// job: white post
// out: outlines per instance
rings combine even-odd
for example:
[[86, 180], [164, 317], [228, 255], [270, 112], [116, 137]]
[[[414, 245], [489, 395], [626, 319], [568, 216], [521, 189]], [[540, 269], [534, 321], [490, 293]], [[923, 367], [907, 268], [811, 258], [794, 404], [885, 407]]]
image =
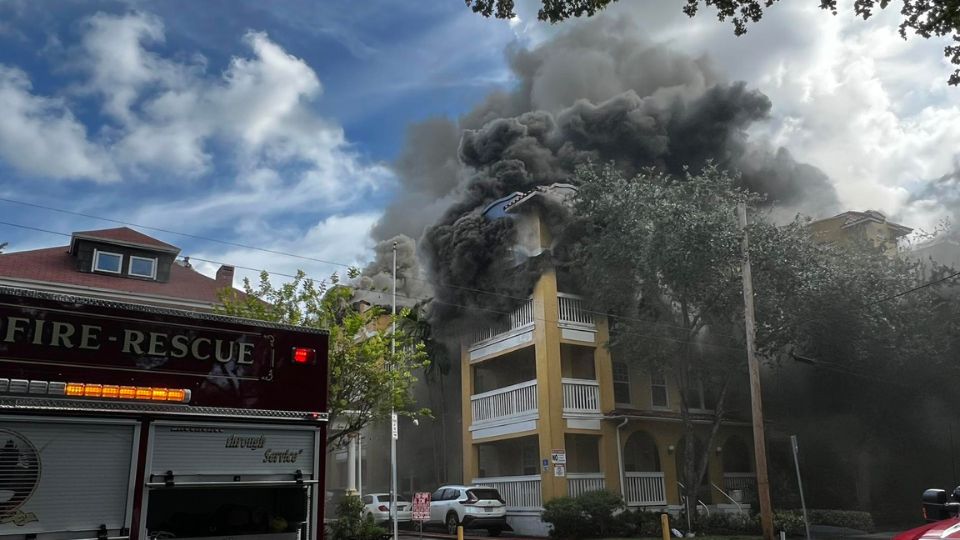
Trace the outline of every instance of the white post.
[[357, 458], [355, 435], [348, 438], [348, 467], [347, 492], [352, 495], [357, 493], [356, 476], [357, 466], [356, 462]]
[[357, 483], [358, 495], [362, 497], [363, 492], [362, 481], [362, 465], [363, 461], [362, 444], [362, 435], [358, 433], [357, 436], [357, 453], [358, 457], [357, 466]]
[[[397, 487], [398, 489], [397, 474], [397, 416], [393, 406], [394, 395], [391, 391], [391, 482], [391, 499], [390, 512], [392, 520], [393, 540], [398, 540]], [[390, 369], [394, 369], [393, 363], [395, 360], [396, 342], [395, 344], [396, 322], [396, 267], [397, 243], [393, 242], [393, 268], [392, 317], [391, 340], [391, 365]]]

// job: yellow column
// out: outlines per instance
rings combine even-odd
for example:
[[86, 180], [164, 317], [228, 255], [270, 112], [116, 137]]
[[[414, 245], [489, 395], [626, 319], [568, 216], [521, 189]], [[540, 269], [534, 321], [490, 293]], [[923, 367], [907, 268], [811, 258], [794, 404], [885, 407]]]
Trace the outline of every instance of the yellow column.
[[[564, 441], [565, 421], [562, 416], [563, 399], [560, 354], [560, 333], [557, 323], [559, 313], [558, 306], [556, 276], [552, 269], [543, 273], [535, 287], [533, 295], [535, 323], [534, 338], [535, 342], [536, 366], [539, 417], [538, 424], [538, 435], [541, 458], [549, 458], [552, 449], [565, 449]], [[552, 462], [548, 471], [542, 472], [542, 494], [544, 503], [555, 497], [567, 494], [567, 486], [566, 477], [555, 477]]]
[[472, 424], [472, 406], [470, 397], [473, 393], [473, 374], [469, 359], [469, 352], [465, 344], [461, 344], [461, 382], [462, 422], [463, 443], [462, 447], [463, 461], [463, 481], [464, 485], [470, 485], [478, 475], [477, 451], [473, 444], [472, 435], [469, 429]]
[[[608, 323], [605, 317], [597, 316], [596, 324], [595, 371], [599, 385], [601, 410], [605, 415], [615, 408], [614, 401], [612, 368], [612, 360], [609, 351], [605, 346], [609, 338]], [[621, 490], [621, 476], [616, 434], [618, 421], [603, 421], [602, 425], [600, 449], [601, 470], [604, 474], [607, 490], [619, 494]]]

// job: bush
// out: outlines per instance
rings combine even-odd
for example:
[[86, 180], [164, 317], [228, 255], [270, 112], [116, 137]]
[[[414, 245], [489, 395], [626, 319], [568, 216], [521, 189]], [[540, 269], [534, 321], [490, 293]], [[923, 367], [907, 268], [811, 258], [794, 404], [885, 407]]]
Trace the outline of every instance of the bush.
[[808, 516], [811, 524], [841, 527], [866, 531], [872, 531], [874, 527], [872, 515], [868, 512], [843, 510], [808, 510]]
[[621, 496], [604, 490], [582, 493], [576, 499], [582, 509], [588, 524], [596, 532], [596, 536], [602, 537], [611, 536], [619, 536], [626, 533], [626, 520], [620, 517], [627, 506]]
[[583, 510], [578, 501], [571, 497], [564, 496], [555, 498], [545, 503], [541, 519], [550, 525], [550, 534], [552, 538], [574, 539], [585, 538], [591, 532], [585, 522]]
[[370, 515], [363, 516], [364, 505], [358, 496], [346, 496], [338, 503], [336, 511], [337, 520], [331, 527], [331, 535], [333, 540], [376, 540], [388, 533], [386, 530], [376, 525]]
[[614, 536], [621, 536], [635, 533], [638, 517], [632, 512], [624, 512], [626, 506], [621, 496], [602, 490], [582, 494], [575, 498], [567, 497], [559, 497], [546, 502], [541, 520], [551, 525], [550, 537], [574, 540], [584, 538]]

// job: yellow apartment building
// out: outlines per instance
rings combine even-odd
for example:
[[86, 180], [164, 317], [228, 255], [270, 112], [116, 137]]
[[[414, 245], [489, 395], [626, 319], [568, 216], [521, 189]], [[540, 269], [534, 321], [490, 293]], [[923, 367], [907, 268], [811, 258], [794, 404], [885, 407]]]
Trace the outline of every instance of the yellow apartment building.
[[848, 211], [832, 217], [811, 222], [810, 226], [819, 240], [832, 243], [847, 244], [858, 242], [865, 242], [882, 249], [889, 256], [895, 256], [898, 252], [898, 240], [912, 232], [912, 228], [888, 221], [883, 213], [873, 210], [862, 211]]
[[[614, 359], [606, 347], [608, 328], [607, 318], [586, 310], [581, 297], [559, 288], [557, 272], [551, 268], [540, 273], [529, 299], [518, 303], [509, 316], [494, 324], [475, 327], [474, 335], [463, 338], [461, 353], [463, 482], [497, 487], [507, 501], [510, 525], [520, 533], [545, 534], [546, 530], [540, 519], [543, 503], [555, 497], [602, 489], [621, 494], [629, 506], [677, 511], [681, 508], [678, 468], [683, 447], [678, 388], [668, 375], [645, 373], [632, 359]], [[743, 421], [725, 421], [710, 453], [708, 474], [699, 490], [698, 503], [708, 511], [746, 511], [745, 495], [754, 489], [751, 427], [746, 417]], [[562, 202], [575, 188], [557, 184], [494, 202], [484, 213], [489, 219], [514, 219], [519, 234], [515, 254], [533, 257], [551, 247], [551, 234], [541, 216], [544, 199]], [[705, 440], [713, 417], [709, 388], [693, 398], [699, 405], [694, 415]]]

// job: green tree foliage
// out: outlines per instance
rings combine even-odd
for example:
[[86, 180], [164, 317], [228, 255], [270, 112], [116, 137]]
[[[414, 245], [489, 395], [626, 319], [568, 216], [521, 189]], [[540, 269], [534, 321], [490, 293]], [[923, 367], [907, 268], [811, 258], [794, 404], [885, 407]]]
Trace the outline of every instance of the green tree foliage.
[[[730, 403], [729, 393], [746, 385], [743, 319], [741, 232], [735, 216], [738, 203], [748, 204], [753, 219], [749, 227], [758, 326], [757, 345], [764, 358], [774, 362], [794, 354], [816, 357], [821, 364], [859, 372], [896, 374], [907, 368], [939, 359], [943, 365], [950, 364], [944, 352], [953, 339], [932, 314], [949, 320], [945, 311], [957, 312], [955, 305], [928, 287], [900, 297], [895, 294], [918, 286], [923, 279], [915, 263], [885, 254], [866, 239], [863, 245], [834, 245], [817, 240], [803, 218], [778, 226], [764, 218], [760, 198], [737, 187], [735, 178], [709, 164], [703, 171], [677, 178], [649, 169], [630, 179], [612, 166], [583, 168], [578, 171], [579, 194], [576, 206], [577, 221], [567, 230], [570, 268], [580, 283], [590, 283], [587, 293], [595, 309], [612, 313], [610, 347], [615, 358], [639, 361], [644, 369], [664, 371], [680, 387], [679, 406], [685, 435], [678, 451], [682, 458], [681, 477], [691, 503], [696, 500], [694, 487], [701, 484], [720, 423], [736, 404], [744, 413], [748, 401]], [[712, 425], [706, 434], [694, 427], [692, 409], [701, 409], [701, 398], [714, 410]], [[849, 389], [836, 385], [836, 398], [850, 395]], [[707, 439], [696, 445], [695, 434]]]
[[[960, 66], [960, 0], [903, 0], [900, 12], [903, 18], [899, 27], [900, 36], [906, 39], [909, 32], [924, 38], [950, 36], [956, 44], [945, 48], [945, 56], [955, 65]], [[683, 10], [690, 18], [699, 13], [702, 5], [714, 8], [720, 21], [730, 20], [737, 36], [746, 33], [749, 24], [760, 21], [766, 8], [772, 7], [778, 0], [686, 0]], [[555, 23], [560, 22], [573, 17], [592, 16], [617, 0], [542, 0], [542, 6], [538, 13], [538, 19]], [[503, 19], [515, 17], [515, 0], [464, 0], [475, 12], [487, 17], [493, 16]], [[853, 5], [855, 14], [865, 19], [870, 18], [877, 9], [886, 9], [891, 0], [855, 0]], [[819, 7], [837, 14], [837, 0], [820, 0]], [[960, 67], [949, 78], [949, 85], [960, 85]]]
[[385, 529], [376, 525], [373, 520], [371, 515], [364, 516], [364, 506], [359, 496], [346, 496], [338, 503], [336, 511], [337, 518], [331, 527], [331, 536], [333, 540], [380, 540], [388, 533]]
[[[330, 415], [332, 422], [345, 427], [329, 435], [327, 445], [334, 446], [347, 436], [364, 428], [367, 424], [388, 418], [392, 407], [405, 415], [428, 414], [427, 409], [416, 410], [411, 392], [416, 370], [427, 368], [429, 363], [424, 342], [399, 325], [396, 334], [390, 335], [390, 316], [381, 308], [375, 306], [360, 312], [352, 301], [353, 289], [340, 283], [337, 275], [332, 276], [329, 287], [326, 281], [313, 281], [300, 270], [293, 280], [278, 286], [273, 285], [268, 274], [264, 271], [256, 288], [245, 278], [242, 294], [230, 288], [221, 293], [221, 314], [324, 329], [329, 330]], [[392, 354], [392, 338], [396, 338], [396, 353]], [[409, 314], [400, 312], [397, 320], [403, 320]]]

